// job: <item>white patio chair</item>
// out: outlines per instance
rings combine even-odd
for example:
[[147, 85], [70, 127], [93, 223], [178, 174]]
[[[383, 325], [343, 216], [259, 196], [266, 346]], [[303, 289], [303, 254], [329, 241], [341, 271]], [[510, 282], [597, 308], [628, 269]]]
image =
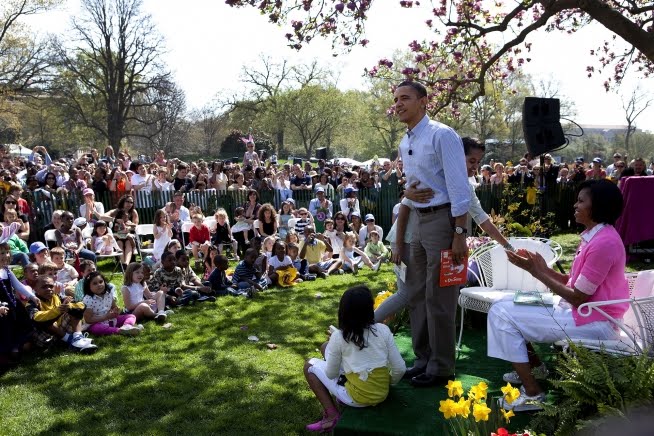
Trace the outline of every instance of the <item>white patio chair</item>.
[[54, 229], [49, 229], [51, 230], [47, 230], [44, 234], [44, 238], [46, 245], [49, 249], [57, 245], [57, 241], [55, 232], [57, 231]]
[[153, 244], [149, 246], [153, 248], [144, 248], [142, 238], [145, 237], [150, 237], [154, 238], [153, 229], [153, 224], [140, 224], [135, 227], [136, 242], [136, 246], [142, 260], [146, 255], [152, 255], [154, 251]]
[[[509, 262], [504, 248], [494, 241], [492, 241], [476, 249], [469, 258], [475, 260], [479, 269], [479, 274], [472, 272], [479, 282], [479, 286], [461, 288], [458, 303], [461, 309], [461, 322], [457, 347], [460, 351], [462, 338], [465, 312], [466, 309], [487, 313], [493, 303], [514, 295], [516, 291], [530, 291], [549, 292], [546, 286], [524, 270], [515, 266]], [[541, 254], [551, 268], [561, 256], [562, 248], [557, 242], [542, 238], [515, 237], [508, 240], [517, 249], [523, 249]]]
[[214, 216], [204, 217], [203, 223], [209, 228], [210, 232], [210, 233], [214, 233], [216, 231], [217, 223], [216, 219]]
[[[609, 340], [603, 340], [581, 339], [573, 337], [569, 340], [580, 346], [597, 351], [602, 350], [611, 354], [620, 355], [636, 355], [644, 353], [653, 354], [654, 336], [654, 270], [648, 270], [637, 273], [627, 273], [626, 276], [629, 284], [630, 298], [626, 299], [584, 303], [577, 308], [578, 314], [583, 317], [587, 317], [594, 313], [598, 313], [615, 325], [620, 334], [619, 339]], [[609, 315], [603, 308], [609, 304], [629, 303], [629, 307], [622, 319], [616, 319]], [[569, 351], [569, 341], [557, 341], [556, 345], [562, 346], [565, 352]]]
[[180, 241], [183, 247], [187, 250], [191, 250], [191, 246], [190, 242], [187, 241], [187, 236], [190, 232], [191, 228], [193, 227], [193, 223], [191, 222], [183, 222], [181, 227], [182, 241]]

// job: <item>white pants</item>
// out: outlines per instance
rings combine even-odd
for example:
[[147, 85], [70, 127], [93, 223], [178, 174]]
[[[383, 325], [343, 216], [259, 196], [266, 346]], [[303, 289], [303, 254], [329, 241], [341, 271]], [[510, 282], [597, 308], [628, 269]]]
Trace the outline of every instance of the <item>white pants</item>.
[[555, 303], [554, 307], [515, 305], [511, 299], [500, 301], [492, 305], [487, 317], [487, 340], [488, 356], [516, 363], [525, 363], [529, 362], [526, 342], [533, 342], [552, 343], [569, 338], [601, 340], [618, 338], [618, 334], [609, 321], [597, 321], [579, 326], [575, 325], [572, 313], [575, 308], [560, 306]]
[[308, 371], [316, 376], [327, 389], [333, 395], [341, 402], [350, 407], [366, 407], [366, 405], [360, 404], [354, 401], [344, 386], [338, 384], [338, 378], [332, 379], [328, 378], [325, 372], [327, 363], [324, 359], [313, 358], [308, 361], [311, 366]]

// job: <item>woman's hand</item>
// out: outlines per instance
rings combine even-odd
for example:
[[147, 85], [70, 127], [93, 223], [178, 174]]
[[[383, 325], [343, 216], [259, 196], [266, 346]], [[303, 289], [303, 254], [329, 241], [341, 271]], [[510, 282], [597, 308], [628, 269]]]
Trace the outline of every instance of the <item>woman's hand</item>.
[[535, 277], [548, 269], [547, 263], [539, 253], [530, 252], [524, 249], [520, 249], [515, 252], [506, 251], [507, 256], [509, 261], [516, 266], [530, 273]]
[[433, 191], [429, 188], [421, 189], [416, 189], [419, 182], [415, 182], [405, 190], [405, 197], [413, 201], [420, 203], [427, 203], [432, 199], [434, 195]]

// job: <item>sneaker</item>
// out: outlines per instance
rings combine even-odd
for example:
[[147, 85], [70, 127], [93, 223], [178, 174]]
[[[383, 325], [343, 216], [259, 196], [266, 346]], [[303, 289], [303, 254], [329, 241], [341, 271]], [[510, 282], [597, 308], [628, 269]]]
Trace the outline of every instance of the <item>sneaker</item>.
[[135, 326], [129, 325], [126, 324], [119, 328], [119, 334], [129, 336], [135, 336], [141, 333], [142, 328], [139, 328]]
[[162, 311], [161, 311], [157, 313], [154, 318], [156, 322], [161, 323], [165, 322], [167, 318], [167, 314]]
[[[532, 373], [536, 379], [540, 380], [544, 380], [548, 378], [549, 373], [544, 363], [541, 364], [541, 365], [532, 369]], [[516, 371], [512, 371], [503, 375], [503, 380], [514, 385], [523, 384], [518, 375]]]
[[206, 302], [204, 301], [214, 302], [216, 301], [216, 297], [213, 296], [203, 295], [196, 300], [199, 302]]
[[169, 309], [168, 309], [164, 311], [164, 314], [167, 316], [169, 316], [175, 313], [173, 310]]
[[335, 272], [339, 275], [341, 275], [345, 274], [345, 272], [342, 268], [340, 268]]
[[92, 340], [81, 336], [77, 336], [70, 344], [71, 348], [72, 348], [79, 352], [84, 354], [88, 354], [92, 353], [96, 351], [98, 347], [96, 345], [92, 344]]
[[378, 271], [381, 265], [381, 261], [380, 259], [377, 263], [373, 264], [372, 270], [376, 272], [377, 271]]
[[254, 298], [254, 297], [256, 290], [254, 287], [250, 287], [245, 290], [246, 292], [246, 298], [250, 299]]
[[505, 410], [513, 410], [514, 412], [537, 411], [544, 409], [542, 403], [544, 403], [546, 399], [546, 395], [544, 391], [534, 396], [528, 396], [524, 390], [524, 386], [520, 386], [520, 396], [513, 402], [509, 404], [504, 397], [499, 398], [498, 402], [500, 407], [501, 407]]

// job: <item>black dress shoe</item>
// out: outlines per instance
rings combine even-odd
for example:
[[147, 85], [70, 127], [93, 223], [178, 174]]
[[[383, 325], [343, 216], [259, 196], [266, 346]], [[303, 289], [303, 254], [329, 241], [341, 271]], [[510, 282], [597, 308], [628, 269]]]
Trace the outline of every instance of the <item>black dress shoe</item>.
[[426, 368], [424, 367], [418, 367], [414, 366], [407, 369], [403, 377], [405, 379], [411, 379], [415, 377], [425, 373]]
[[415, 387], [422, 387], [441, 386], [446, 386], [448, 381], [454, 379], [455, 375], [449, 376], [430, 375], [428, 374], [424, 373], [414, 377], [410, 381], [411, 385]]

